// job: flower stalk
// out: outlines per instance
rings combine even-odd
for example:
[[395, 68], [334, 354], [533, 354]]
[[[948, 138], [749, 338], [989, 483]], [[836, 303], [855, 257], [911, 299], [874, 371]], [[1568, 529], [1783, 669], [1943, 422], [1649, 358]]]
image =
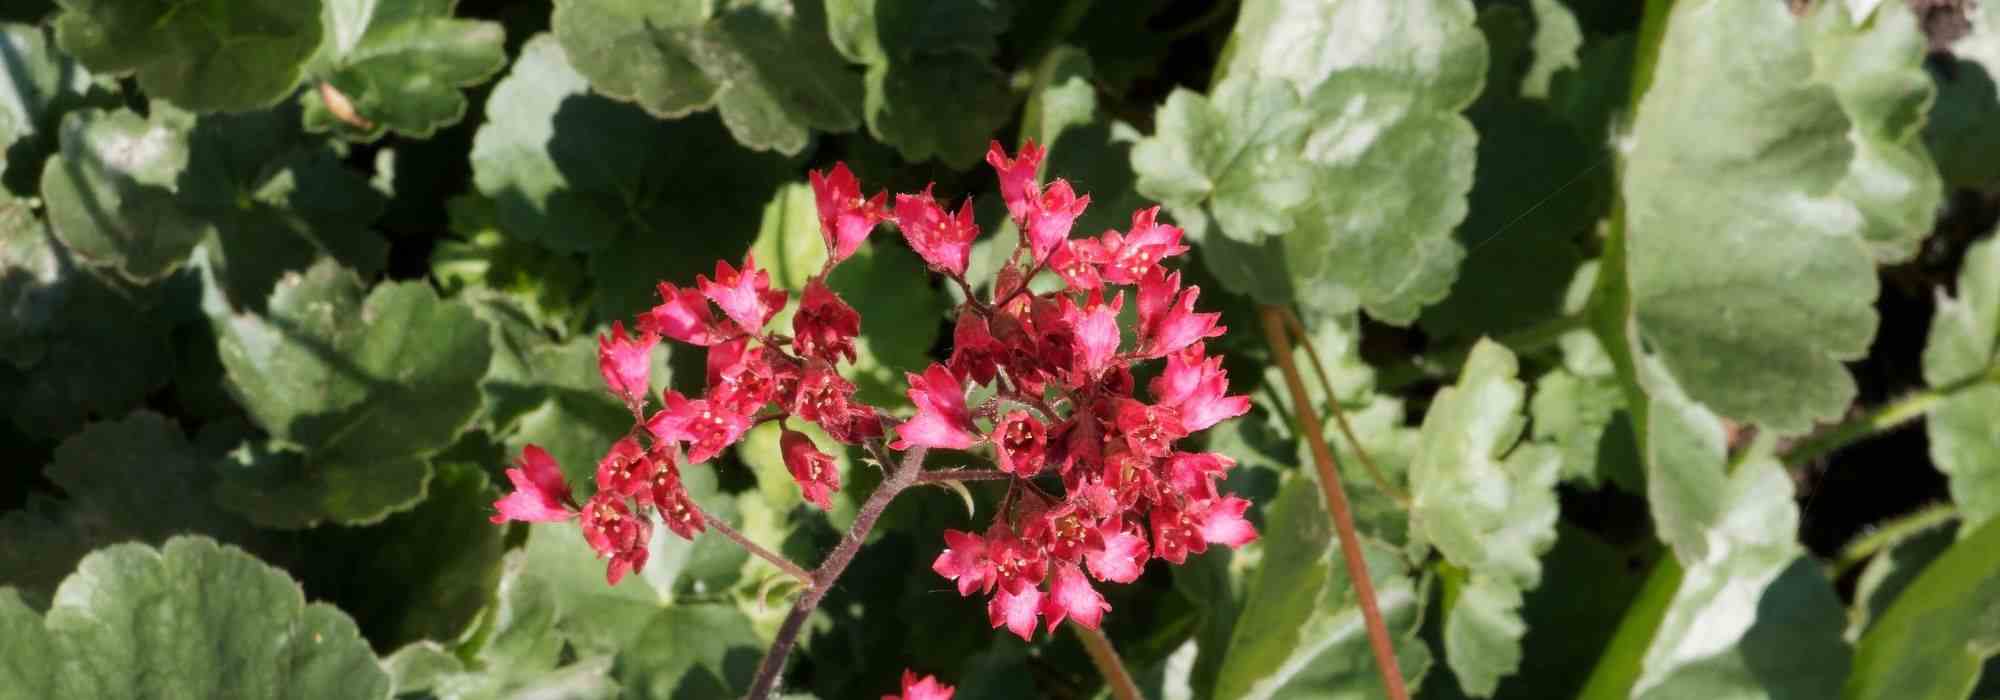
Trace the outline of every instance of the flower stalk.
[[1393, 700], [1407, 700], [1409, 696], [1377, 599], [1354, 524], [1349, 503], [1342, 489], [1337, 461], [1324, 438], [1323, 429], [1293, 357], [1286, 318], [1289, 311], [1282, 306], [1266, 305], [1259, 310], [1266, 339], [1293, 399], [1297, 426], [1313, 455], [1321, 486], [1338, 538], [1345, 565], [1357, 595], [1377, 668], [1387, 697]]

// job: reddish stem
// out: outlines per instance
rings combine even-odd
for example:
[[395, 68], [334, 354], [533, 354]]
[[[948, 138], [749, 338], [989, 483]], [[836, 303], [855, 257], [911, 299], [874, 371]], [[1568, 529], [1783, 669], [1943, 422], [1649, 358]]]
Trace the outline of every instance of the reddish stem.
[[891, 500], [900, 492], [917, 482], [927, 448], [917, 447], [904, 453], [902, 461], [864, 503], [858, 512], [853, 525], [826, 559], [810, 575], [810, 584], [795, 602], [790, 612], [782, 623], [774, 642], [759, 666], [746, 698], [750, 700], [762, 700], [771, 697], [776, 688], [785, 663], [806, 621], [851, 561], [862, 543]]
[[921, 484], [955, 481], [970, 481], [1003, 480], [1015, 478], [1013, 474], [999, 470], [973, 469], [960, 469], [958, 470], [942, 470], [921, 472], [917, 477], [914, 483]]
[[1293, 399], [1298, 426], [1314, 457], [1319, 479], [1340, 543], [1340, 549], [1359, 601], [1376, 664], [1388, 698], [1392, 700], [1407, 700], [1409, 696], [1383, 619], [1346, 498], [1341, 486], [1338, 465], [1324, 438], [1323, 427], [1307, 393], [1299, 371], [1294, 362], [1286, 324], [1287, 310], [1282, 306], [1266, 305], [1259, 309], [1265, 336]]

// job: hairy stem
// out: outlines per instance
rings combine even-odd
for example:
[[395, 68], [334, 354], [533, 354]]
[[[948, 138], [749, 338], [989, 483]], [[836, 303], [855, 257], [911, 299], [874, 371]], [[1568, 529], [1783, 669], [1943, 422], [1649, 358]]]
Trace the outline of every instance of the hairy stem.
[[771, 697], [777, 686], [785, 663], [806, 621], [849, 564], [862, 543], [891, 500], [902, 491], [916, 482], [928, 449], [917, 447], [904, 453], [902, 461], [860, 507], [852, 526], [830, 554], [809, 576], [810, 584], [795, 602], [790, 612], [782, 623], [775, 640], [760, 664], [746, 697], [750, 700], [764, 700]]
[[785, 573], [808, 585], [813, 581], [811, 572], [780, 555], [759, 545], [740, 532], [731, 527], [727, 522], [708, 512], [703, 512], [704, 518], [708, 526], [742, 547], [751, 554], [767, 561]]
[[1286, 321], [1306, 351], [1312, 363], [1331, 412], [1337, 426], [1379, 489], [1388, 495], [1405, 510], [1409, 508], [1410, 498], [1390, 481], [1373, 461], [1351, 428], [1331, 383], [1329, 374], [1310, 336], [1297, 314], [1286, 308]]
[[1143, 700], [1143, 696], [1138, 689], [1135, 682], [1109, 640], [1101, 630], [1087, 628], [1073, 622], [1069, 626], [1079, 639], [1091, 660], [1103, 677], [1115, 700]]
[[919, 484], [926, 484], [953, 481], [972, 481], [1005, 480], [1015, 478], [1013, 474], [995, 469], [958, 469], [954, 470], [941, 470], [920, 472], [914, 483]]
[[1878, 552], [1931, 529], [1949, 523], [1961, 517], [1957, 507], [1948, 503], [1929, 506], [1895, 518], [1873, 527], [1872, 531], [1854, 540], [1841, 550], [1833, 565], [1834, 577], [1842, 576], [1854, 567], [1865, 562]]
[[1794, 445], [1782, 455], [1782, 461], [1788, 464], [1803, 464], [1831, 454], [1855, 442], [1896, 428], [1926, 415], [1945, 399], [1958, 392], [1997, 380], [1994, 371], [1970, 376], [1950, 384], [1918, 391], [1812, 434]]
[[1295, 418], [1300, 432], [1312, 452], [1319, 475], [1319, 479], [1338, 537], [1345, 564], [1358, 598], [1371, 646], [1387, 697], [1391, 700], [1407, 700], [1409, 696], [1377, 600], [1353, 521], [1348, 502], [1342, 490], [1337, 462], [1323, 437], [1323, 430], [1293, 358], [1285, 320], [1286, 308], [1265, 304], [1260, 315], [1267, 342], [1284, 377], [1295, 406]]

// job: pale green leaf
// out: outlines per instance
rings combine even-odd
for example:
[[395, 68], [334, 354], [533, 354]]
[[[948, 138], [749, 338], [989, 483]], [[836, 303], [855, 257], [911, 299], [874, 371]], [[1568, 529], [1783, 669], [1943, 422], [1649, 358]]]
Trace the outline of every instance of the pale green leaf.
[[1541, 583], [1540, 556], [1555, 544], [1558, 510], [1554, 490], [1561, 458], [1553, 449], [1531, 443], [1516, 446], [1524, 431], [1525, 386], [1517, 378], [1517, 362], [1511, 351], [1484, 339], [1472, 349], [1457, 383], [1438, 392], [1423, 422], [1421, 446], [1409, 469], [1412, 488], [1411, 527], [1417, 538], [1433, 543], [1452, 565], [1466, 572], [1466, 584], [1447, 614], [1444, 632], [1446, 658], [1465, 691], [1477, 697], [1491, 697], [1502, 677], [1512, 674], [1522, 662], [1520, 640], [1526, 629], [1519, 613], [1524, 593]]
[[1535, 29], [1533, 41], [1533, 62], [1522, 77], [1519, 89], [1521, 95], [1534, 98], [1548, 97], [1551, 78], [1560, 71], [1577, 68], [1579, 64], [1578, 52], [1584, 42], [1584, 36], [1575, 16], [1560, 0], [1531, 0], [1530, 4], [1535, 20]]
[[1926, 568], [1951, 546], [1955, 538], [1957, 527], [1932, 527], [1913, 534], [1886, 547], [1869, 560], [1856, 580], [1853, 601], [1850, 607], [1845, 637], [1851, 642], [1858, 640], [1910, 586]]
[[54, 21], [59, 44], [96, 73], [135, 74], [144, 93], [198, 112], [243, 111], [270, 106], [288, 97], [300, 78], [305, 64], [322, 43], [320, 2], [292, 0], [248, 0], [220, 3], [131, 2], [127, 0], [61, 0], [63, 11]]
[[56, 699], [161, 697], [382, 698], [389, 692], [389, 679], [347, 615], [323, 603], [306, 604], [301, 588], [284, 573], [235, 548], [197, 537], [176, 537], [158, 549], [138, 544], [118, 545], [93, 552], [62, 585], [45, 617], [38, 619], [9, 592], [0, 591], [0, 632], [6, 633], [7, 662], [0, 662], [0, 679], [10, 691], [41, 686], [46, 691], [19, 696]]
[[1208, 97], [1185, 89], [1176, 90], [1157, 111], [1154, 134], [1133, 148], [1131, 158], [1139, 193], [1182, 211], [1201, 211], [1213, 218], [1221, 234], [1248, 244], [1288, 232], [1290, 210], [1306, 201], [1310, 192], [1308, 164], [1299, 156], [1311, 114], [1300, 108], [1300, 96], [1293, 84], [1280, 79], [1239, 76], [1221, 81]]
[[[1369, 650], [1358, 604], [1334, 542], [1332, 526], [1312, 480], [1297, 474], [1283, 487], [1270, 509], [1263, 532], [1261, 566], [1248, 583], [1247, 597], [1217, 677], [1213, 698], [1276, 698], [1303, 697], [1355, 699], [1379, 697], [1383, 691]], [[1364, 541], [1363, 545], [1380, 608], [1395, 640], [1400, 668], [1409, 678], [1421, 678], [1430, 665], [1427, 651], [1414, 640], [1424, 593], [1403, 573], [1402, 559], [1390, 548]]]
[[8, 69], [0, 72], [0, 182], [24, 195], [32, 193], [44, 157], [54, 150], [61, 115], [86, 103], [104, 101], [92, 92], [96, 82], [89, 71], [58, 50], [48, 29], [28, 25], [0, 23], [0, 56], [6, 56]]
[[1834, 695], [1850, 664], [1849, 650], [1841, 638], [1841, 606], [1831, 587], [1795, 539], [1800, 515], [1785, 467], [1758, 447], [1731, 465], [1720, 418], [1685, 396], [1657, 364], [1650, 361], [1646, 371], [1649, 394], [1646, 462], [1648, 495], [1656, 530], [1685, 570], [1646, 651], [1633, 698], [1732, 697], [1757, 698], [1822, 698]]
[[518, 551], [507, 555], [492, 605], [485, 610], [480, 629], [458, 649], [468, 659], [464, 660], [436, 642], [422, 641], [405, 646], [383, 661], [394, 680], [394, 694], [400, 696], [423, 691], [444, 700], [480, 700], [529, 697], [574, 700], [617, 697], [618, 686], [610, 677], [612, 656], [585, 657], [561, 666], [566, 638], [561, 631], [562, 615], [555, 592], [549, 583], [528, 570], [528, 554]]
[[[1938, 191], [1934, 178], [1898, 176], [1896, 162], [1928, 158], [1913, 138], [1929, 88], [1908, 78], [1921, 59], [1921, 40], [1906, 7], [1890, 2], [1858, 29], [1840, 9], [1822, 4], [1809, 18], [1796, 19], [1781, 5], [1707, 1], [1676, 5], [1665, 34], [1655, 79], [1635, 118], [1624, 180], [1628, 272], [1638, 331], [1692, 398], [1733, 419], [1756, 422], [1782, 433], [1795, 433], [1844, 411], [1856, 388], [1840, 362], [1863, 355], [1876, 327], [1874, 262], [1907, 253], [1927, 230]], [[1849, 72], [1826, 72], [1822, 62], [1848, 63]]]
[[274, 450], [248, 453], [226, 475], [220, 492], [226, 504], [269, 526], [300, 527], [327, 520], [349, 524], [373, 522], [420, 499], [431, 472], [426, 457], [450, 445], [468, 426], [480, 404], [478, 385], [491, 355], [487, 327], [462, 303], [442, 300], [424, 283], [384, 283], [365, 296], [360, 281], [352, 272], [324, 260], [303, 274], [292, 274], [281, 280], [264, 316], [232, 311], [211, 295], [207, 307], [219, 335], [219, 353], [233, 391], [252, 419], [278, 442]]
[[1983, 663], [2000, 650], [2000, 523], [1989, 521], [1980, 527], [1963, 529], [1960, 540], [1931, 562], [1903, 591], [1857, 643], [1853, 672], [1840, 695], [1847, 700], [1903, 699], [1918, 700], [1960, 700], [1971, 697]]
[[804, 149], [813, 131], [845, 132], [858, 126], [862, 99], [860, 80], [841, 60], [828, 38], [826, 11], [821, 2], [784, 0], [720, 3], [703, 0], [559, 0], [552, 21], [554, 33], [580, 74], [602, 95], [633, 102], [659, 117], [675, 118], [714, 107], [737, 141], [754, 149], [796, 154]]
[[1953, 297], [1940, 294], [1922, 359], [1925, 380], [1934, 387], [1947, 387], [1970, 381], [1977, 383], [1946, 395], [1932, 411], [1926, 423], [1931, 461], [1946, 475], [1954, 501], [1959, 505], [1967, 535], [2000, 513], [2000, 435], [1994, 428], [2000, 424], [2000, 382], [1996, 382], [1996, 352], [2000, 352], [2000, 239], [1988, 238], [1973, 245], [1966, 253]]
[[496, 22], [452, 18], [454, 0], [322, 0], [327, 39], [309, 66], [309, 78], [330, 85], [348, 100], [353, 113], [368, 123], [365, 127], [345, 122], [329, 111], [319, 90], [308, 90], [302, 95], [307, 129], [318, 132], [329, 131], [357, 140], [371, 140], [390, 130], [406, 136], [425, 138], [462, 118], [468, 103], [459, 90], [485, 81], [506, 65], [503, 28]]

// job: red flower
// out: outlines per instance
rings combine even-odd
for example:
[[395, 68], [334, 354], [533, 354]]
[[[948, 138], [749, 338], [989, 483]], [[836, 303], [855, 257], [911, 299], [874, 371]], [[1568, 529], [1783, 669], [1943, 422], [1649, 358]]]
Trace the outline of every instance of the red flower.
[[1096, 260], [1099, 256], [1100, 247], [1098, 241], [1089, 239], [1073, 239], [1056, 246], [1047, 261], [1049, 267], [1057, 272], [1074, 291], [1089, 291], [1101, 288], [1104, 282], [1098, 271]]
[[1190, 501], [1185, 508], [1156, 507], [1151, 514], [1155, 550], [1161, 558], [1175, 564], [1183, 564], [1188, 553], [1201, 553], [1211, 544], [1222, 544], [1235, 548], [1254, 540], [1258, 536], [1253, 526], [1241, 516], [1250, 504], [1247, 500], [1232, 496]]
[[902, 677], [902, 695], [885, 695], [882, 700], [952, 700], [955, 690], [953, 686], [947, 685], [928, 675], [919, 678], [914, 671], [905, 670]]
[[678, 470], [669, 459], [664, 462], [664, 467], [656, 472], [651, 489], [647, 497], [657, 510], [666, 526], [677, 535], [689, 541], [706, 529], [706, 517], [686, 491]]
[[774, 364], [767, 359], [766, 347], [750, 346], [748, 336], [710, 347], [708, 359], [709, 403], [718, 410], [738, 416], [749, 416], [779, 397], [780, 388], [791, 381], [791, 367]]
[[609, 492], [621, 497], [637, 496], [648, 486], [656, 466], [636, 440], [628, 437], [616, 441], [598, 463], [595, 479], [599, 492]]
[[1079, 385], [1093, 378], [1110, 364], [1117, 352], [1120, 338], [1116, 315], [1122, 310], [1124, 298], [1121, 291], [1107, 306], [1099, 293], [1093, 293], [1086, 305], [1078, 306], [1067, 297], [1061, 299], [1063, 320], [1073, 337], [1075, 383]]
[[648, 555], [647, 549], [651, 528], [640, 519], [634, 517], [621, 497], [609, 492], [600, 492], [588, 501], [583, 509], [582, 530], [586, 541], [599, 555], [611, 558], [607, 570], [607, 582], [613, 586], [628, 572], [643, 567]]
[[1033, 476], [1041, 471], [1045, 463], [1047, 442], [1045, 426], [1024, 410], [1014, 410], [1005, 415], [995, 427], [995, 451], [999, 470], [1025, 478]]
[[1126, 443], [1132, 451], [1147, 457], [1159, 458], [1171, 454], [1173, 442], [1187, 435], [1178, 412], [1171, 406], [1149, 406], [1134, 400], [1121, 398], [1117, 400], [1116, 424]]
[[1057, 178], [1040, 196], [1036, 197], [1023, 225], [1023, 232], [1034, 261], [1039, 264], [1067, 239], [1076, 218], [1084, 212], [1090, 201], [1089, 195], [1077, 196], [1068, 182]]
[[921, 195], [897, 194], [894, 213], [897, 222], [910, 246], [934, 269], [955, 278], [961, 278], [968, 264], [971, 243], [978, 235], [970, 197], [966, 199], [956, 214], [948, 215], [932, 196], [932, 186], [927, 186]]
[[849, 399], [855, 391], [854, 385], [834, 371], [833, 367], [824, 362], [809, 362], [803, 370], [794, 394], [789, 400], [788, 411], [804, 420], [815, 423], [834, 434], [846, 430], [856, 409]]
[[1136, 284], [1162, 259], [1186, 252], [1189, 248], [1179, 243], [1183, 232], [1176, 226], [1155, 223], [1159, 207], [1155, 206], [1134, 212], [1130, 230], [1122, 236], [1115, 231], [1108, 231], [1101, 235], [1097, 243], [1100, 250], [1096, 260], [1101, 266], [1100, 273], [1105, 281], [1115, 284]]
[[988, 609], [990, 624], [995, 630], [1003, 626], [1025, 641], [1033, 639], [1037, 617], [1042, 607], [1043, 594], [1041, 590], [1031, 587], [1017, 592], [1002, 589], [995, 592], [989, 602]]
[[1099, 627], [1104, 612], [1112, 608], [1091, 585], [1080, 569], [1074, 564], [1065, 563], [1056, 568], [1048, 594], [1043, 600], [1041, 613], [1048, 619], [1047, 628], [1051, 633], [1065, 618], [1072, 619], [1085, 628], [1094, 630]]
[[1123, 583], [1130, 583], [1138, 578], [1150, 554], [1145, 538], [1116, 522], [1107, 521], [1100, 525], [1099, 538], [1100, 545], [1085, 552], [1085, 560], [1092, 575], [1101, 580]]
[[816, 171], [809, 172], [809, 182], [814, 193], [823, 238], [829, 254], [829, 265], [838, 263], [851, 256], [871, 232], [875, 225], [887, 217], [884, 207], [886, 191], [866, 200], [862, 198], [858, 181], [843, 162], [837, 162], [827, 174]]
[[1158, 404], [1174, 406], [1179, 412], [1183, 430], [1190, 434], [1204, 430], [1223, 420], [1243, 415], [1250, 409], [1248, 396], [1227, 396], [1227, 373], [1221, 369], [1221, 357], [1204, 357], [1202, 344], [1196, 342], [1181, 351], [1169, 355], [1163, 372], [1147, 386]]
[[997, 580], [993, 561], [987, 557], [986, 541], [978, 535], [955, 530], [946, 530], [943, 535], [947, 546], [933, 562], [932, 570], [948, 580], [955, 581], [961, 596], [968, 596], [974, 591], [991, 592]]
[[706, 346], [724, 339], [726, 335], [717, 328], [707, 301], [700, 292], [692, 288], [680, 288], [662, 281], [657, 288], [663, 301], [638, 318], [637, 326], [644, 332], [661, 335], [688, 344]]
[[610, 336], [600, 335], [598, 355], [600, 373], [609, 389], [629, 405], [639, 406], [650, 392], [649, 376], [651, 352], [660, 339], [656, 333], [644, 332], [637, 340], [629, 339], [621, 321], [614, 321]]
[[899, 437], [890, 447], [896, 450], [906, 450], [914, 446], [956, 449], [967, 449], [980, 440], [974, 433], [976, 429], [966, 406], [963, 385], [945, 366], [933, 363], [923, 374], [905, 373], [909, 385], [908, 396], [918, 409], [916, 415], [896, 428]]
[[985, 159], [995, 170], [998, 176], [1000, 190], [1010, 215], [1018, 224], [1026, 221], [1040, 194], [1037, 174], [1046, 151], [1038, 146], [1029, 138], [1019, 151], [1017, 158], [1009, 159], [999, 141], [991, 141]]
[[1160, 357], [1180, 350], [1197, 341], [1222, 335], [1226, 328], [1217, 324], [1221, 313], [1194, 313], [1193, 309], [1199, 293], [1199, 286], [1180, 287], [1180, 273], [1166, 273], [1164, 268], [1154, 267], [1139, 283], [1138, 305], [1140, 352], [1144, 357]]
[[1217, 494], [1214, 481], [1235, 464], [1234, 460], [1222, 454], [1205, 452], [1201, 453], [1175, 453], [1169, 458], [1167, 467], [1168, 483], [1175, 491], [1190, 499], [1214, 498]]
[[961, 313], [955, 323], [953, 349], [948, 363], [953, 373], [969, 378], [974, 382], [982, 385], [991, 383], [996, 375], [998, 366], [1006, 359], [1007, 347], [990, 334], [988, 320], [976, 313]]
[[995, 579], [998, 587], [1004, 591], [1015, 592], [1032, 589], [1044, 579], [1047, 571], [1047, 561], [1040, 546], [1016, 535], [1004, 522], [994, 523], [987, 533], [986, 538], [987, 553], [994, 563]]
[[665, 396], [665, 407], [647, 420], [647, 427], [657, 440], [687, 444], [687, 457], [690, 463], [706, 462], [728, 446], [740, 439], [749, 426], [748, 418], [713, 404], [706, 400], [690, 400], [676, 391], [669, 390]]
[[497, 512], [490, 521], [497, 524], [512, 520], [527, 522], [550, 522], [566, 520], [576, 516], [571, 493], [556, 462], [542, 447], [531, 444], [525, 447], [515, 467], [504, 472], [516, 490], [493, 503]]
[[818, 449], [807, 435], [786, 429], [781, 437], [781, 450], [786, 466], [803, 493], [805, 500], [824, 510], [831, 508], [830, 494], [840, 489], [839, 474], [832, 457]]
[[855, 361], [854, 338], [860, 333], [860, 315], [819, 279], [813, 278], [802, 293], [800, 306], [794, 318], [794, 347], [800, 355], [834, 363], [843, 357], [850, 362]]
[[741, 271], [732, 267], [725, 261], [717, 260], [714, 280], [704, 276], [697, 276], [697, 284], [702, 294], [717, 305], [745, 333], [758, 334], [763, 327], [785, 304], [786, 294], [781, 290], [771, 289], [768, 272], [756, 268], [754, 258], [746, 254]]

